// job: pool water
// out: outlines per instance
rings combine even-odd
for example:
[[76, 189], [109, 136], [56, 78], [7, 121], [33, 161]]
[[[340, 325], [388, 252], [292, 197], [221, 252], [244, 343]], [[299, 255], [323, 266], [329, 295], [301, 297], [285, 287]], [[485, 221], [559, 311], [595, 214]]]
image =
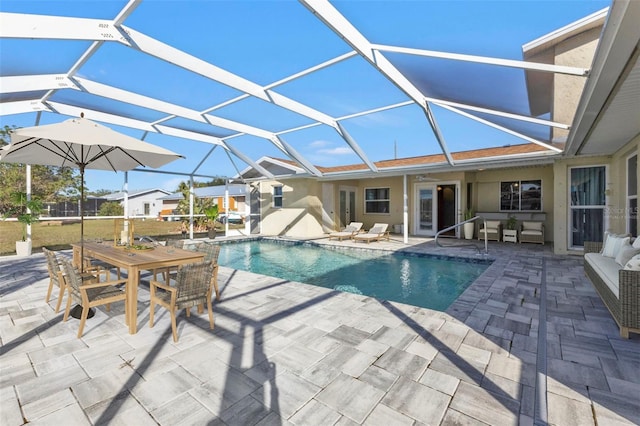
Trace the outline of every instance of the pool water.
[[222, 244], [218, 262], [221, 266], [248, 271], [260, 274], [373, 297], [443, 311], [478, 277], [486, 270], [490, 263], [485, 261], [474, 261], [424, 256], [383, 253], [365, 250], [335, 250], [304, 244], [295, 244], [262, 240]]

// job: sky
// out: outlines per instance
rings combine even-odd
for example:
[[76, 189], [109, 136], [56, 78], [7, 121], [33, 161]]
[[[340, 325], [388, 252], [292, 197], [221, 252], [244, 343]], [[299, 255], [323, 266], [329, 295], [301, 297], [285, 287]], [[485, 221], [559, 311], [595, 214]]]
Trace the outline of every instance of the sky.
[[[262, 87], [351, 51], [349, 47], [298, 1], [143, 1], [123, 22], [127, 27], [154, 38]], [[611, 5], [609, 1], [590, 0], [416, 1], [337, 1], [332, 3], [370, 42], [393, 46], [522, 60], [522, 45]], [[222, 103], [241, 95], [241, 91], [114, 42], [105, 42], [74, 76], [199, 111], [217, 107], [211, 114], [274, 132], [314, 165], [331, 166], [358, 163], [362, 161], [331, 126], [312, 126], [314, 120], [251, 96], [223, 107]], [[332, 66], [272, 88], [275, 92], [337, 119], [372, 161], [442, 153], [422, 110], [413, 104], [356, 117], [350, 115], [406, 102], [409, 97], [357, 55]], [[386, 52], [385, 56], [427, 96], [528, 115], [524, 72], [518, 70]], [[91, 43], [84, 40], [37, 40], [0, 37], [0, 76], [66, 74]], [[187, 157], [163, 167], [161, 171], [232, 177], [249, 166], [239, 158], [213, 145], [151, 132], [144, 139]], [[526, 142], [437, 106], [432, 109], [450, 152], [486, 147]], [[0, 12], [39, 14], [112, 20], [128, 2], [120, 0], [88, 1], [1, 1]], [[269, 140], [183, 118], [165, 120], [165, 125], [221, 138], [254, 161], [264, 156], [285, 157]], [[70, 89], [57, 90], [48, 101], [104, 112], [116, 112], [145, 123], [168, 118], [166, 113]], [[185, 176], [133, 171], [128, 174], [128, 190], [156, 188], [174, 191]], [[123, 173], [86, 171], [88, 189], [122, 190], [124, 182]], [[0, 125], [23, 127], [36, 125], [36, 112], [0, 115]], [[4, 114], [2, 104], [32, 96], [37, 100], [43, 93], [21, 95], [3, 92], [0, 98], [0, 114]], [[38, 124], [51, 124], [72, 117], [43, 111]], [[143, 138], [143, 130], [106, 123], [101, 123], [133, 137]], [[537, 137], [544, 128], [517, 129]]]

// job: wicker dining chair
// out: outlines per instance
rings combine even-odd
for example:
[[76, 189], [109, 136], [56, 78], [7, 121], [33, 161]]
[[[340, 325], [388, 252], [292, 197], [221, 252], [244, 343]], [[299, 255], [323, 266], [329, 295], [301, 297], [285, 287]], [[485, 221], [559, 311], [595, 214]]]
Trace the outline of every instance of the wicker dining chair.
[[217, 279], [218, 269], [218, 259], [220, 251], [220, 245], [218, 244], [202, 243], [197, 246], [195, 250], [205, 254], [204, 261], [208, 261], [212, 262], [213, 266], [212, 284], [214, 288], [216, 296], [216, 300], [219, 301], [220, 300], [220, 296]]
[[43, 247], [42, 249], [47, 261], [49, 277], [49, 284], [46, 296], [45, 302], [48, 303], [50, 299], [54, 285], [59, 286], [59, 293], [55, 311], [57, 314], [60, 309], [62, 300], [66, 289], [66, 284], [63, 275], [62, 265], [56, 253]]
[[185, 309], [189, 318], [191, 307], [198, 306], [200, 312], [205, 303], [207, 304], [210, 326], [212, 330], [214, 327], [214, 323], [211, 296], [212, 296], [212, 277], [214, 268], [212, 262], [201, 262], [184, 265], [178, 269], [175, 286], [170, 286], [154, 280], [150, 281], [150, 317], [149, 326], [153, 328], [154, 320], [155, 305], [158, 304], [169, 310], [171, 317], [171, 324], [174, 343], [178, 341], [176, 321], [176, 309]]
[[81, 274], [71, 261], [67, 260], [62, 260], [65, 281], [68, 292], [67, 304], [64, 316], [62, 321], [67, 321], [71, 308], [72, 300], [81, 305], [83, 309], [77, 337], [81, 337], [90, 308], [102, 305], [106, 305], [108, 312], [110, 309], [110, 303], [118, 301], [124, 301], [126, 310], [126, 294], [124, 289], [115, 286], [126, 283], [127, 279], [100, 282], [96, 275], [89, 273]]

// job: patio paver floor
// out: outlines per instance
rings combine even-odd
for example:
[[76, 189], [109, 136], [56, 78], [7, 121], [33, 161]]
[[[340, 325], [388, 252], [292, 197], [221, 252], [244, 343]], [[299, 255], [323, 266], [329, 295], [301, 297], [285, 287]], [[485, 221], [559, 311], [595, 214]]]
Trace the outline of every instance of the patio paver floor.
[[[489, 256], [496, 261], [445, 313], [223, 268], [220, 272], [221, 301], [214, 304], [216, 330], [209, 330], [207, 314], [178, 315], [179, 343], [172, 341], [169, 314], [158, 309], [156, 326], [148, 328], [148, 289], [143, 285], [139, 294], [138, 334], [130, 336], [124, 324], [124, 304], [114, 304], [109, 313], [100, 308], [88, 322], [82, 339], [76, 339], [78, 320], [62, 321], [63, 313], [54, 314], [55, 296], [47, 305], [44, 301], [48, 280], [44, 255], [0, 257], [0, 424], [120, 424], [305, 425], [534, 424], [639, 424], [640, 416], [640, 336], [633, 334], [629, 340], [619, 338], [618, 328], [584, 274], [581, 256], [555, 256], [549, 246], [490, 243]], [[391, 250], [404, 249], [428, 253], [475, 256], [475, 252], [458, 248], [437, 248], [432, 241], [412, 238], [406, 247], [396, 235], [389, 241], [369, 244], [316, 240], [320, 244]], [[546, 292], [546, 304], [541, 311], [541, 295]]]

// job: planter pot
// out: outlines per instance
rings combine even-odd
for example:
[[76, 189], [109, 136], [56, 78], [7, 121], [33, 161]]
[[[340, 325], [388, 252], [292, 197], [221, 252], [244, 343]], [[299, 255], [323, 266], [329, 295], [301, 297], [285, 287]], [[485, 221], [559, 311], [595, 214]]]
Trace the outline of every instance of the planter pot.
[[474, 239], [473, 238], [474, 230], [475, 226], [473, 222], [468, 222], [470, 223], [465, 223], [463, 226], [464, 234], [464, 238], [468, 240]]
[[32, 242], [30, 241], [16, 241], [16, 252], [17, 256], [23, 257], [30, 256], [32, 252]]
[[215, 228], [213, 229], [209, 229], [208, 232], [208, 238], [211, 239], [215, 239], [216, 237], [216, 233], [217, 233]]
[[507, 229], [503, 230], [503, 241], [506, 242], [510, 242], [517, 243], [517, 230], [514, 230]]

